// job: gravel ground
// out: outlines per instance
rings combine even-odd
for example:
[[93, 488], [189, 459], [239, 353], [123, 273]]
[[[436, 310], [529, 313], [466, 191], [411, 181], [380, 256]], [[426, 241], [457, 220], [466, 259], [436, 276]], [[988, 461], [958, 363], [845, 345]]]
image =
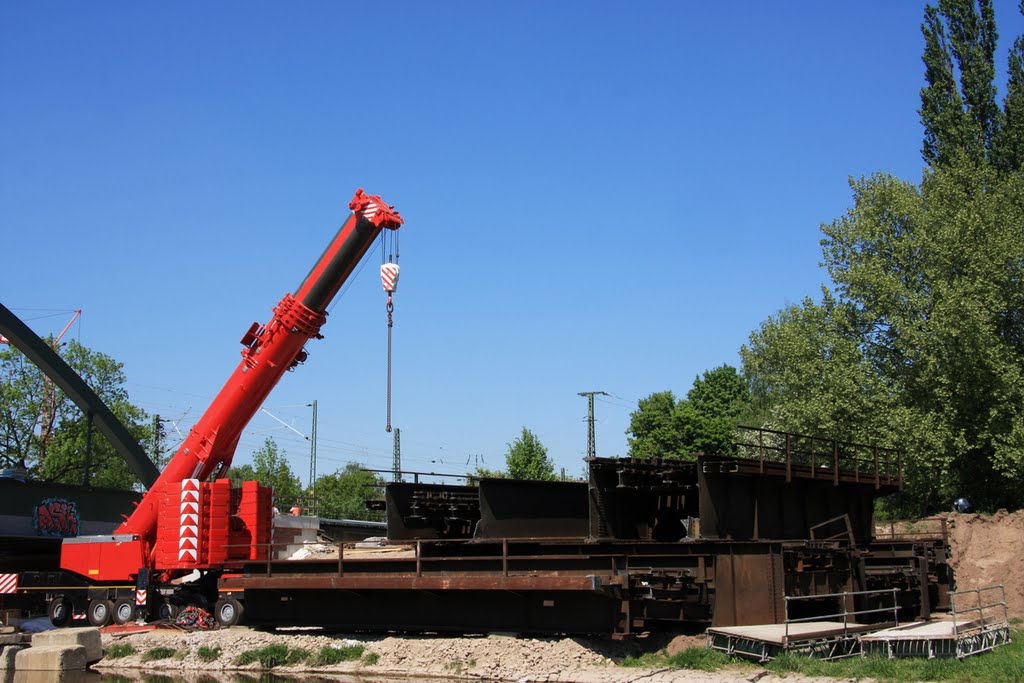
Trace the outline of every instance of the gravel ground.
[[[95, 668], [107, 673], [122, 673], [131, 668], [156, 673], [174, 673], [189, 679], [216, 679], [230, 671], [259, 671], [259, 663], [238, 667], [232, 663], [236, 655], [275, 643], [316, 652], [325, 646], [362, 645], [365, 649], [361, 660], [314, 668], [307, 664], [274, 668], [275, 675], [300, 675], [309, 671], [336, 681], [404, 681], [430, 678], [495, 681], [589, 683], [666, 683], [671, 681], [732, 682], [759, 680], [765, 683], [782, 680], [755, 667], [737, 667], [715, 672], [685, 670], [624, 668], [616, 665], [613, 660], [644, 649], [675, 651], [703, 643], [703, 636], [684, 636], [678, 639], [632, 643], [580, 638], [534, 638], [499, 635], [472, 637], [340, 635], [289, 631], [267, 632], [237, 627], [216, 631], [187, 633], [168, 629], [129, 635], [103, 635], [105, 648], [115, 643], [130, 643], [137, 654], [101, 661]], [[178, 656], [143, 662], [143, 654], [157, 646], [176, 649]], [[202, 660], [195, 654], [200, 646], [219, 647], [222, 654], [210, 663]], [[789, 683], [833, 680], [788, 676], [784, 679]]]

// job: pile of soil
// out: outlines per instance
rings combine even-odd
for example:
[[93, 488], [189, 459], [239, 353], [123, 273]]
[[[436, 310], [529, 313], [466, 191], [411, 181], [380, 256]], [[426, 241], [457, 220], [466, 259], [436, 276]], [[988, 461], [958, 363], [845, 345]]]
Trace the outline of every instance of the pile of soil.
[[[1002, 510], [992, 515], [951, 513], [945, 516], [949, 532], [953, 566], [957, 590], [980, 588], [1003, 584], [1010, 618], [1024, 618], [1024, 509], [1011, 513]], [[999, 600], [998, 591], [986, 591], [981, 598], [987, 603]], [[966, 597], [962, 600], [966, 606], [972, 606], [971, 599]]]

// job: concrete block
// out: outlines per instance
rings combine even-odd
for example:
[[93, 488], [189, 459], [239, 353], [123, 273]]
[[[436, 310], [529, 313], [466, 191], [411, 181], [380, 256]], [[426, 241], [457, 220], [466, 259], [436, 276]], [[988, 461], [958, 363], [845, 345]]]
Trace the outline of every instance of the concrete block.
[[19, 645], [6, 645], [0, 648], [0, 671], [11, 671], [15, 670], [15, 659], [17, 652], [27, 646]]
[[68, 646], [34, 646], [17, 651], [15, 659], [15, 670], [20, 671], [55, 671], [84, 670], [86, 666], [86, 648], [80, 645]]
[[20, 644], [23, 640], [20, 633], [0, 633], [0, 646], [16, 644]]
[[59, 628], [39, 633], [33, 635], [32, 642], [33, 647], [59, 647], [82, 646], [86, 651], [86, 662], [91, 663], [99, 661], [103, 656], [101, 637], [99, 629], [94, 627], [81, 627], [77, 628]]

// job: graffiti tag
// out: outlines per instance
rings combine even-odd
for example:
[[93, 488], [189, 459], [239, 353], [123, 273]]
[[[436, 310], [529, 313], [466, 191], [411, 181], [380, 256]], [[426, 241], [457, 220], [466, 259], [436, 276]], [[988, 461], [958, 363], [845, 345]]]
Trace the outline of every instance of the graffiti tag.
[[51, 498], [42, 501], [35, 509], [33, 513], [33, 524], [38, 534], [48, 536], [73, 537], [78, 535], [80, 523], [80, 516], [75, 502], [56, 498]]

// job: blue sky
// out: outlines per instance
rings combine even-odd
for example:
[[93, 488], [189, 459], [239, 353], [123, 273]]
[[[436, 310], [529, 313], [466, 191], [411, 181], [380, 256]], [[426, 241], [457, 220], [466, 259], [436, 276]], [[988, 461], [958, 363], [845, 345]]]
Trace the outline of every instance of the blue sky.
[[[347, 203], [357, 186], [384, 197], [407, 218], [401, 240], [402, 282], [396, 299], [394, 410], [406, 469], [445, 472], [501, 466], [507, 446], [525, 426], [537, 433], [559, 467], [578, 475], [586, 448], [586, 390], [610, 392], [596, 404], [598, 455], [624, 455], [629, 414], [638, 399], [665, 388], [684, 396], [696, 376], [723, 363], [738, 365], [738, 349], [765, 318], [821, 288], [819, 225], [841, 216], [852, 203], [847, 179], [883, 170], [914, 181], [920, 173], [921, 2], [442, 2], [0, 3], [0, 246], [0, 300], [43, 334], [59, 331], [72, 308], [84, 310], [71, 335], [123, 363], [133, 402], [189, 428], [239, 361], [240, 335], [297, 285], [347, 214]], [[314, 398], [319, 405], [319, 473], [353, 462], [390, 469], [393, 443], [385, 430], [385, 302], [374, 256], [335, 306], [307, 364], [283, 379], [266, 409], [308, 435]], [[270, 417], [258, 415], [244, 435], [236, 462], [245, 462], [268, 435], [276, 438], [305, 482], [309, 445]], [[995, 2], [1001, 36], [999, 70], [1005, 72], [1005, 50], [1024, 27], [1015, 2]]]

